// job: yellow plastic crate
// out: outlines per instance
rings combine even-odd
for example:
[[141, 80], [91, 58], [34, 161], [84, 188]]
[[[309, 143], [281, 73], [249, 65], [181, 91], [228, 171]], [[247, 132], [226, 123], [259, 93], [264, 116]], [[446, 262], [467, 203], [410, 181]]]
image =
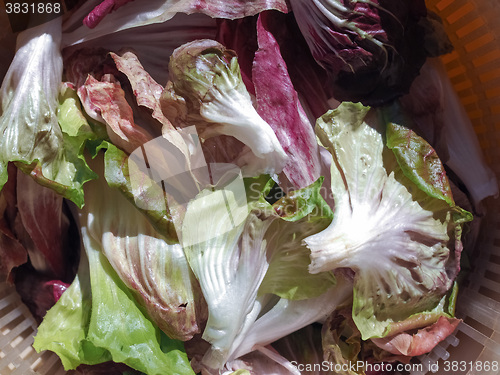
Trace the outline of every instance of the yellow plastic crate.
[[[428, 7], [440, 15], [455, 48], [451, 54], [442, 57], [452, 83], [473, 124], [486, 160], [500, 181], [500, 0], [427, 0]], [[488, 212], [482, 223], [481, 233], [474, 254], [476, 266], [460, 289], [457, 306], [457, 316], [463, 320], [455, 332], [428, 354], [420, 357], [421, 371], [412, 371], [412, 375], [435, 374], [478, 374], [493, 375], [500, 374], [500, 369], [486, 366], [500, 360], [500, 199], [488, 199], [486, 205]], [[31, 346], [37, 325], [27, 308], [23, 305], [14, 289], [5, 283], [0, 283], [0, 375], [57, 375], [70, 374], [75, 372], [65, 372], [57, 356], [49, 352], [36, 353]], [[466, 371], [460, 371], [465, 362]], [[446, 369], [445, 362], [450, 368]], [[457, 367], [451, 368], [454, 363]]]

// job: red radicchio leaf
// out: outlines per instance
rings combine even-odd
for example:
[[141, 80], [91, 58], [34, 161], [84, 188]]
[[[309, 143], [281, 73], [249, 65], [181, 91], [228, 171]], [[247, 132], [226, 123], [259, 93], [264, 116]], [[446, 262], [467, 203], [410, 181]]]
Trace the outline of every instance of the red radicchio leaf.
[[[306, 111], [311, 112], [312, 117], [317, 118], [324, 114], [330, 107], [328, 101], [332, 96], [332, 91], [330, 87], [326, 71], [317, 64], [308, 48], [307, 44], [292, 14], [286, 14], [275, 11], [268, 11], [261, 14], [266, 16], [266, 29], [273, 35], [280, 47], [280, 52], [287, 66], [288, 73], [295, 88], [298, 92], [301, 99], [307, 106]], [[239, 20], [218, 20], [218, 29], [216, 39], [226, 47], [235, 51], [238, 57], [242, 78], [248, 91], [255, 96], [255, 90], [252, 75], [252, 63], [256, 52], [258, 48], [256, 30], [257, 17], [247, 17]]]
[[111, 61], [108, 57], [108, 51], [100, 48], [80, 48], [76, 50], [64, 50], [64, 64], [66, 79], [78, 88], [85, 84], [88, 75], [90, 74], [97, 79], [99, 79], [106, 73], [110, 73], [112, 69]]
[[0, 193], [0, 280], [6, 280], [13, 283], [12, 269], [25, 263], [28, 259], [26, 250], [18, 240], [13, 232], [13, 222], [17, 214], [16, 203], [16, 184], [17, 170], [11, 162], [8, 166], [8, 180], [3, 187]]
[[173, 131], [175, 129], [168, 119], [164, 115], [162, 112], [159, 100], [164, 88], [151, 77], [146, 71], [135, 54], [131, 52], [125, 52], [120, 56], [114, 53], [110, 53], [119, 71], [126, 75], [130, 83], [138, 105], [149, 109], [152, 111], [151, 116], [155, 119], [166, 129]]
[[96, 27], [108, 14], [124, 5], [129, 2], [134, 0], [104, 0], [92, 10], [92, 12], [87, 15], [83, 21], [84, 25], [92, 29]]
[[46, 313], [58, 300], [70, 284], [57, 280], [53, 280], [49, 277], [40, 273], [33, 269], [28, 263], [19, 268], [15, 275], [15, 282], [16, 290], [36, 320], [40, 323]]
[[246, 18], [235, 20], [218, 20], [216, 40], [222, 44], [227, 48], [235, 51], [238, 57], [238, 61], [243, 82], [250, 94], [255, 95], [255, 89], [252, 80], [252, 70], [255, 53], [258, 48], [256, 32], [256, 17], [246, 17]]
[[415, 356], [430, 352], [437, 344], [447, 338], [456, 328], [461, 320], [458, 319], [441, 316], [436, 322], [431, 325], [421, 329], [415, 334], [404, 332], [389, 337], [372, 339], [375, 344], [382, 349], [396, 355]]
[[55, 302], [57, 302], [65, 291], [65, 290], [71, 285], [58, 280], [52, 280], [47, 282], [43, 285], [47, 288], [52, 289], [52, 296]]
[[130, 153], [138, 147], [152, 139], [151, 135], [143, 129], [137, 126], [134, 121], [132, 109], [125, 98], [125, 94], [119, 83], [114, 80], [113, 76], [109, 75], [104, 75], [101, 82], [89, 75], [84, 85], [78, 89], [78, 93], [87, 113], [92, 112], [97, 112], [102, 116], [102, 120], [106, 123], [108, 131], [108, 135], [113, 143], [122, 149]]
[[226, 0], [222, 2], [219, 0], [190, 0], [185, 12], [189, 14], [192, 13], [203, 13], [213, 18], [236, 19], [252, 16], [264, 11], [273, 9], [285, 13], [289, 11], [288, 3], [284, 0]]
[[[219, 0], [171, 0], [166, 2], [164, 7], [160, 0], [158, 5], [162, 7], [164, 11], [172, 13], [181, 12], [188, 14], [198, 13], [202, 13], [213, 18], [226, 19], [237, 19], [255, 15], [263, 11], [273, 9], [285, 13], [289, 11], [288, 3], [284, 0], [226, 0], [222, 2]], [[104, 0], [89, 13], [83, 22], [88, 28], [95, 28], [108, 14], [133, 0]]]
[[9, 235], [4, 233], [0, 229], [0, 276], [2, 281], [6, 280], [11, 283], [13, 282], [12, 270], [16, 267], [21, 265], [27, 262], [27, 251], [21, 244], [18, 240]]
[[363, 1], [319, 0], [315, 1], [305, 0], [290, 0], [293, 12], [315, 59], [330, 75], [335, 98], [340, 101], [361, 102], [365, 105], [381, 105], [407, 92], [411, 83], [418, 73], [427, 56], [424, 43], [425, 32], [418, 22], [427, 14], [424, 0], [379, 0]]
[[318, 179], [320, 175], [319, 153], [315, 133], [301, 105], [296, 92], [287, 71], [286, 64], [281, 55], [279, 46], [274, 37], [267, 29], [267, 14], [261, 14], [257, 22], [257, 36], [259, 48], [255, 55], [252, 74], [255, 88], [257, 104], [257, 110], [260, 116], [270, 125], [288, 156], [289, 160], [284, 169], [284, 173], [294, 188], [302, 188], [309, 185]]
[[67, 271], [64, 252], [64, 239], [69, 227], [69, 223], [66, 217], [63, 213], [63, 197], [50, 189], [37, 184], [31, 177], [19, 171], [17, 177], [17, 205], [22, 223], [33, 244], [33, 251], [39, 253], [36, 255], [32, 254], [29, 256], [42, 256], [45, 264], [50, 268], [47, 271], [57, 278], [64, 278]]
[[272, 17], [267, 17], [267, 22], [268, 30], [273, 34], [281, 48], [281, 53], [287, 65], [288, 72], [296, 89], [299, 93], [303, 101], [307, 106], [313, 118], [316, 119], [332, 108], [328, 101], [333, 95], [327, 73], [314, 59], [292, 13], [286, 14], [275, 12], [267, 12], [272, 13]]

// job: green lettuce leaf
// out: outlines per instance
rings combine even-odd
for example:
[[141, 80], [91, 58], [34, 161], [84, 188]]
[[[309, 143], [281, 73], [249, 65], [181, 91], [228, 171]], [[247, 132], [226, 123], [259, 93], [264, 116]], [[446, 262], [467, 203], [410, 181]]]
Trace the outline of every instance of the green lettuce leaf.
[[107, 182], [110, 186], [117, 189], [126, 197], [128, 201], [136, 205], [137, 209], [142, 212], [158, 232], [165, 236], [166, 240], [171, 243], [178, 242], [177, 234], [174, 223], [174, 217], [167, 204], [165, 194], [159, 185], [146, 175], [141, 176], [143, 189], [138, 195], [132, 184], [129, 166], [129, 156], [123, 151], [109, 142], [104, 142], [99, 148], [106, 148], [104, 159], [105, 163], [104, 175]]
[[90, 320], [91, 308], [92, 303], [91, 296], [89, 267], [86, 255], [82, 253], [78, 273], [71, 285], [63, 294], [55, 306], [48, 311], [38, 329], [33, 346], [37, 351], [48, 350], [55, 352], [59, 357], [66, 370], [74, 369], [81, 364], [91, 365], [111, 361], [111, 355], [106, 349], [97, 347], [90, 341], [86, 337]]
[[387, 119], [386, 134], [386, 146], [392, 150], [400, 167], [403, 174], [429, 196], [433, 198], [445, 201], [449, 206], [453, 208], [454, 220], [457, 222], [467, 222], [473, 219], [472, 214], [457, 206], [454, 201], [451, 190], [444, 167], [436, 152], [423, 138], [419, 136], [412, 130], [404, 126], [405, 122], [403, 119], [399, 119], [400, 124], [396, 123], [394, 119]]
[[386, 138], [387, 136], [387, 146], [393, 151], [404, 174], [422, 190], [432, 197], [446, 201], [449, 205], [454, 205], [451, 189], [447, 180], [446, 173], [442, 164], [434, 149], [413, 131], [403, 126], [390, 121], [387, 125]]
[[60, 88], [62, 77], [62, 59], [60, 51], [61, 19], [56, 19], [47, 23], [25, 31], [20, 34], [18, 40], [19, 48], [2, 84], [0, 95], [1, 108], [0, 115], [0, 130], [3, 135], [0, 141], [0, 176], [0, 184], [5, 182], [5, 166], [8, 161], [15, 162], [19, 169], [33, 177], [39, 184], [51, 188], [64, 197], [71, 200], [81, 207], [84, 203], [82, 186], [87, 181], [96, 177], [88, 167], [82, 155], [84, 141], [93, 135], [83, 117], [71, 91], [66, 87]]
[[385, 338], [376, 338], [366, 341], [361, 340], [361, 335], [352, 318], [352, 311], [345, 309], [335, 311], [326, 321], [322, 328], [323, 347], [325, 359], [333, 363], [344, 364], [350, 368], [345, 374], [364, 374], [366, 369], [363, 364], [374, 362], [387, 362], [400, 361], [404, 362], [411, 357], [423, 354], [431, 350], [441, 340], [451, 334], [461, 320], [453, 318], [457, 288], [455, 282], [455, 286], [448, 295], [443, 297], [438, 306], [431, 311], [416, 314], [408, 319], [394, 324], [391, 328], [396, 334], [389, 333]]
[[200, 283], [208, 308], [208, 321], [202, 337], [212, 345], [203, 359], [205, 365], [213, 369], [221, 369], [230, 357], [235, 346], [244, 339], [245, 332], [256, 318], [260, 310], [260, 305], [257, 299], [258, 289], [268, 267], [265, 244], [263, 237], [272, 220], [265, 220], [269, 217], [270, 205], [265, 206], [259, 211], [259, 202], [255, 203], [255, 209], [246, 204], [246, 199], [230, 189], [208, 190], [201, 191], [197, 198], [189, 203], [183, 223], [181, 241], [190, 266]]
[[93, 240], [82, 231], [91, 269], [92, 299], [92, 312], [88, 334], [88, 338], [96, 346], [105, 348], [110, 352], [113, 361], [125, 363], [133, 368], [151, 375], [158, 374], [165, 374], [168, 370], [172, 373], [187, 374], [193, 374], [181, 342], [174, 346], [170, 352], [164, 354], [161, 349], [161, 337], [159, 329], [144, 315], [143, 311], [132, 294], [119, 279], [111, 266]]
[[335, 278], [331, 272], [323, 272], [315, 274], [310, 274], [308, 268], [310, 261], [310, 252], [303, 242], [305, 238], [324, 230], [331, 222], [333, 213], [319, 193], [323, 179], [321, 178], [310, 186], [293, 192], [272, 205], [275, 211], [284, 215], [272, 223], [264, 238], [267, 243], [269, 263], [269, 268], [259, 289], [259, 294], [271, 293], [290, 300], [298, 300], [312, 298], [319, 296], [335, 285]]
[[[171, 338], [187, 341], [201, 331], [200, 326], [206, 319], [206, 309], [199, 286], [190, 269], [180, 243], [168, 243], [163, 235], [158, 233], [146, 218], [118, 191], [108, 186], [105, 180], [101, 178], [86, 185], [87, 202], [81, 214], [81, 220], [88, 220], [88, 233], [97, 243], [117, 274], [123, 282], [133, 293], [152, 321]], [[103, 174], [103, 162], [102, 157], [92, 161], [93, 169]]]
[[160, 331], [144, 314], [131, 292], [121, 281], [101, 251], [98, 244], [87, 232], [86, 227], [82, 227], [82, 236], [86, 254], [83, 254], [78, 276], [54, 307], [50, 309], [41, 325], [35, 338], [34, 346], [37, 351], [50, 350], [59, 355], [66, 370], [74, 369], [81, 364], [96, 364], [109, 361], [120, 362], [149, 375], [180, 374], [194, 374], [189, 364], [182, 342], [169, 339], [161, 335]]
[[173, 52], [169, 65], [169, 73], [170, 79], [162, 95], [160, 101], [164, 115], [177, 127], [183, 127], [195, 124], [202, 140], [222, 135], [234, 137], [246, 146], [238, 150], [238, 154], [233, 162], [241, 167], [244, 177], [253, 177], [262, 174], [271, 174], [280, 173], [284, 167], [288, 158], [271, 126], [260, 117], [253, 105], [252, 100], [243, 82], [237, 58], [234, 51], [229, 50], [216, 41], [205, 39], [184, 44]]
[[[200, 284], [208, 306], [209, 316], [203, 338], [211, 344], [201, 363], [209, 369], [222, 369], [225, 364], [253, 350], [255, 345], [265, 345], [328, 314], [339, 304], [344, 302], [352, 292], [350, 282], [343, 282], [338, 286], [332, 272], [327, 272], [311, 275], [308, 270], [310, 252], [301, 241], [304, 237], [317, 232], [328, 226], [332, 213], [319, 194], [322, 178], [311, 186], [295, 192], [272, 206], [264, 198], [269, 191], [270, 183], [251, 179], [246, 181], [247, 188], [255, 184], [249, 200], [236, 188], [210, 189], [202, 191], [188, 206], [184, 219], [181, 241], [190, 265]], [[286, 213], [282, 219], [276, 211], [277, 206], [280, 212]], [[261, 194], [255, 194], [258, 188], [262, 189]]]
[[4, 162], [4, 161], [0, 159], [0, 190], [2, 189], [5, 184], [8, 180], [8, 171], [7, 166], [8, 168], [8, 162]]
[[344, 366], [345, 370], [342, 375], [348, 375], [365, 374], [364, 367], [358, 364], [365, 363], [359, 355], [362, 350], [362, 343], [360, 333], [352, 319], [352, 312], [348, 309], [342, 309], [334, 312], [329, 316], [323, 325], [322, 330], [322, 343], [324, 359], [329, 362]]
[[[369, 113], [369, 108], [358, 104], [344, 103], [337, 109], [329, 112], [317, 121], [317, 133], [321, 142], [332, 154], [332, 191], [335, 201], [334, 219], [329, 227], [322, 232], [304, 239], [312, 253], [310, 271], [314, 273], [348, 267], [354, 271], [353, 318], [364, 340], [394, 334], [392, 327], [416, 314], [432, 311], [440, 305], [443, 298], [451, 288], [457, 273], [460, 252], [459, 223], [454, 220], [454, 209], [446, 199], [437, 199], [428, 193], [435, 177], [424, 177], [417, 171], [423, 190], [406, 176], [393, 153], [385, 146], [383, 135], [385, 124], [378, 122]], [[437, 191], [447, 191], [445, 176], [441, 176], [442, 187], [434, 187], [433, 194]], [[423, 140], [417, 140], [418, 147], [427, 148]], [[427, 164], [420, 172], [430, 170]], [[425, 325], [429, 323], [422, 319], [421, 324]]]

